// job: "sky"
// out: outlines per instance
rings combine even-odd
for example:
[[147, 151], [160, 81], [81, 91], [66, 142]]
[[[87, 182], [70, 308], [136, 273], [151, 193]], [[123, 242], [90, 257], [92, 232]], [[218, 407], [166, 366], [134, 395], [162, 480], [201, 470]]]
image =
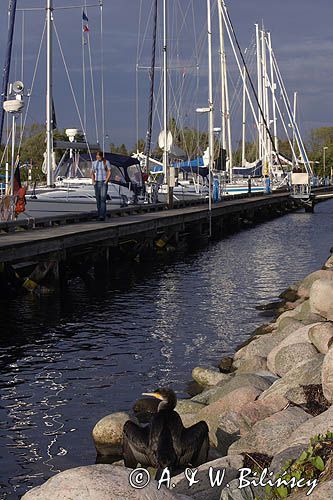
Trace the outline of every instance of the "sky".
[[[331, 0], [227, 0], [226, 4], [242, 49], [251, 46], [255, 23], [263, 24], [271, 32], [274, 50], [288, 93], [298, 92], [300, 126], [306, 139], [311, 128], [332, 125], [333, 109], [333, 33], [332, 29], [333, 5]], [[135, 68], [149, 65], [151, 50], [152, 0], [104, 0], [103, 17], [104, 74], [106, 135], [105, 142], [124, 143], [131, 149], [138, 138], [144, 138], [147, 125], [149, 83], [147, 70]], [[202, 0], [168, 0], [169, 20], [169, 42], [172, 89], [169, 94], [172, 115], [184, 116], [183, 124], [194, 125], [195, 107], [207, 105], [206, 1]], [[83, 113], [82, 38], [82, 9], [56, 9], [63, 6], [77, 6], [98, 4], [100, 0], [53, 0], [55, 24], [81, 115], [81, 124], [74, 104], [56, 37], [54, 35], [54, 97], [58, 127], [82, 127]], [[31, 88], [34, 71], [46, 13], [42, 10], [17, 11], [11, 73], [10, 81], [23, 78], [26, 88]], [[86, 7], [91, 45], [91, 66], [94, 82], [98, 134], [101, 143], [101, 82], [100, 7]], [[43, 44], [26, 122], [45, 122], [45, 47]], [[92, 143], [96, 140], [88, 46], [86, 44], [87, 134]], [[3, 65], [7, 33], [7, 14], [8, 0], [0, 0], [0, 64]], [[218, 102], [218, 29], [216, 9], [212, 0], [213, 22], [213, 57], [216, 62], [214, 92]], [[238, 103], [234, 94], [238, 76], [228, 43], [226, 43], [230, 70], [230, 95]], [[18, 9], [44, 7], [47, 0], [18, 0]], [[162, 45], [160, 16], [157, 43], [157, 65], [159, 65]], [[156, 143], [159, 128], [158, 111], [155, 116], [153, 143]], [[234, 140], [239, 137], [241, 125], [233, 120]], [[201, 116], [198, 126], [202, 129], [206, 126], [206, 118]], [[159, 84], [161, 73], [158, 68], [156, 94], [160, 93]]]

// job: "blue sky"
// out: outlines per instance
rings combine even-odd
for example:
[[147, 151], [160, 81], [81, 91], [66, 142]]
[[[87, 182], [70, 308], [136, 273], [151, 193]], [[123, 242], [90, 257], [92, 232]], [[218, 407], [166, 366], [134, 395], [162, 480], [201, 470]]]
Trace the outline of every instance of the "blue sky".
[[[333, 6], [331, 0], [230, 0], [226, 2], [242, 48], [249, 46], [254, 32], [254, 24], [263, 22], [272, 35], [273, 45], [288, 92], [298, 91], [301, 128], [306, 136], [311, 128], [332, 124], [333, 108], [333, 32], [331, 26], [333, 15]], [[147, 72], [143, 71], [136, 75], [136, 64], [147, 65], [150, 59], [150, 12], [152, 0], [104, 0], [104, 56], [105, 106], [108, 141], [133, 147], [137, 136], [137, 117], [136, 80], [138, 85], [139, 106], [138, 129], [139, 137], [144, 137], [146, 128], [148, 83]], [[184, 124], [194, 125], [193, 111], [198, 104], [206, 105], [206, 43], [205, 39], [206, 5], [205, 0], [169, 0], [170, 47], [170, 52], [184, 68], [179, 70], [174, 85], [182, 81], [182, 73], [186, 74], [182, 95], [176, 86], [172, 91], [175, 103], [178, 94], [183, 107], [171, 109], [173, 114], [188, 114]], [[80, 109], [83, 114], [82, 90], [81, 9], [55, 11], [55, 21]], [[56, 40], [54, 40], [54, 94], [58, 125], [64, 127], [80, 126]], [[45, 11], [29, 11], [24, 14], [24, 79], [26, 87], [30, 87], [43, 27]], [[101, 123], [100, 111], [101, 105], [100, 79], [101, 71], [100, 57], [99, 7], [88, 7], [92, 59], [99, 127]], [[44, 123], [45, 87], [45, 50], [43, 47], [27, 120]], [[22, 24], [22, 12], [18, 11], [12, 65], [11, 80], [21, 78]], [[0, 0], [0, 62], [3, 66], [7, 26], [7, 0]], [[199, 91], [194, 100], [193, 91], [196, 84], [195, 71], [191, 69], [195, 63], [194, 36], [200, 45], [199, 56]], [[91, 93], [88, 88], [88, 134], [91, 140], [95, 140], [93, 111]], [[213, 7], [214, 56], [218, 65], [218, 48], [217, 15]], [[18, 0], [18, 7], [44, 7], [47, 0]], [[83, 5], [85, 0], [54, 0], [54, 6]], [[232, 79], [236, 82], [235, 65], [227, 47]], [[233, 123], [234, 137], [238, 139], [240, 124]], [[139, 44], [140, 58], [137, 57], [139, 21], [141, 35]], [[158, 55], [162, 50], [159, 30], [158, 45]], [[205, 126], [205, 122], [201, 117], [199, 125], [202, 130]], [[159, 127], [156, 119], [154, 143]], [[96, 4], [99, 0], [89, 0], [87, 4]], [[215, 89], [219, 85], [216, 76]], [[87, 73], [87, 86], [90, 77]], [[231, 95], [234, 90], [230, 84]]]

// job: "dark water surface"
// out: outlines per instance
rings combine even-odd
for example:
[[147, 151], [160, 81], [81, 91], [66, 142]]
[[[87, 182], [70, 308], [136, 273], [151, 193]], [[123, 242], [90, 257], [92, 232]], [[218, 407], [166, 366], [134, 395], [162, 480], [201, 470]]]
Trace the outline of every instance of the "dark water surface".
[[317, 206], [315, 214], [294, 213], [231, 236], [204, 249], [178, 258], [166, 264], [157, 263], [146, 266], [134, 264], [114, 276], [111, 284], [88, 289], [80, 280], [72, 282], [70, 289], [61, 298], [53, 295], [38, 298], [27, 296], [1, 303], [0, 369], [1, 373], [0, 432], [0, 498], [16, 499], [31, 487], [39, 484], [57, 472], [71, 467], [94, 463], [95, 454], [90, 432], [100, 417], [115, 411], [128, 410], [141, 393], [155, 388], [159, 385], [172, 385], [182, 395], [193, 366], [216, 364], [223, 355], [233, 353], [236, 345], [249, 336], [254, 328], [266, 321], [254, 307], [275, 298], [288, 285], [321, 266], [333, 244], [333, 200]]

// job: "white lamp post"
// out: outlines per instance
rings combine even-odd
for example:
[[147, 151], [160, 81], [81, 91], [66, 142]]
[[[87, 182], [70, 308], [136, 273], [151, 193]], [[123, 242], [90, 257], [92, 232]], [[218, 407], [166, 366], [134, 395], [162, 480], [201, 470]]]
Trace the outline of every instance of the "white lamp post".
[[329, 148], [326, 146], [324, 147], [323, 148], [323, 164], [324, 180], [326, 176], [326, 150]]
[[[209, 212], [209, 237], [211, 237], [212, 231], [211, 223], [212, 201], [211, 177], [212, 173], [212, 162], [213, 160], [211, 146], [211, 141], [209, 141], [209, 147], [208, 145], [209, 155], [208, 166], [209, 174], [208, 172], [209, 182], [209, 204], [208, 208]], [[213, 113], [213, 111], [212, 107], [204, 107], [202, 108], [196, 108], [196, 112], [199, 113]], [[208, 134], [212, 135], [213, 130]]]

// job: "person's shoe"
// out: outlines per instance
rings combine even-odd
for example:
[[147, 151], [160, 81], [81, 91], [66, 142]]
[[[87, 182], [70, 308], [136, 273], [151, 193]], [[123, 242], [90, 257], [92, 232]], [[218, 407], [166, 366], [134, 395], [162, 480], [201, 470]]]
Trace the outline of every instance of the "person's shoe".
[[105, 219], [106, 218], [101, 217], [100, 216], [98, 220], [101, 221], [103, 221], [104, 223]]

